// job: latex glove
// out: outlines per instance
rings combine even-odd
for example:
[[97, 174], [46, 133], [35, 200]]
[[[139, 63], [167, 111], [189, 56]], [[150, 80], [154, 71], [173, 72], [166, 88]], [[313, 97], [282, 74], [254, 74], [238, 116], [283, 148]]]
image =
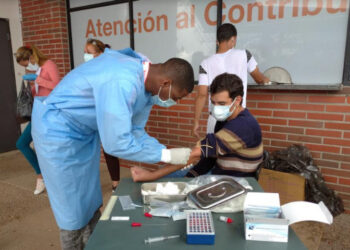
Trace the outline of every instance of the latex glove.
[[23, 80], [33, 81], [36, 80], [37, 76], [36, 74], [27, 74], [23, 75], [22, 79], [23, 77]]
[[191, 153], [191, 149], [189, 148], [172, 148], [174, 149], [169, 149], [171, 157], [169, 164], [179, 165], [183, 165], [187, 164], [188, 161]]

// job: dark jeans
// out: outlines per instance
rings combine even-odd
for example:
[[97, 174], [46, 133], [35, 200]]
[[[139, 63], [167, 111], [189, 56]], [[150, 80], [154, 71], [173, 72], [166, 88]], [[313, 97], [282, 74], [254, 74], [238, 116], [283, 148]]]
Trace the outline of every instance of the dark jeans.
[[95, 212], [95, 213], [92, 218], [87, 225], [80, 229], [76, 230], [66, 230], [60, 229], [60, 238], [62, 250], [83, 250], [98, 221], [101, 215], [101, 213], [99, 209]]
[[120, 179], [120, 169], [119, 160], [118, 158], [108, 154], [104, 151], [103, 150], [105, 158], [109, 173], [112, 181], [119, 181]]

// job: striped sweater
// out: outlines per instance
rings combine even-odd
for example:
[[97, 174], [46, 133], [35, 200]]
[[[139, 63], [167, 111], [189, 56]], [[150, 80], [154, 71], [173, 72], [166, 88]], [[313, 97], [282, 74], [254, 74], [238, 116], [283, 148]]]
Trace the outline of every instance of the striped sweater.
[[201, 161], [193, 168], [192, 168], [187, 176], [195, 176], [207, 173], [212, 169], [212, 174], [223, 174], [237, 176], [253, 176], [258, 166], [261, 162], [263, 157], [263, 147], [261, 130], [259, 124], [249, 111], [245, 109], [234, 119], [227, 121], [216, 123], [214, 134], [208, 134], [201, 142], [201, 152], [202, 150]]

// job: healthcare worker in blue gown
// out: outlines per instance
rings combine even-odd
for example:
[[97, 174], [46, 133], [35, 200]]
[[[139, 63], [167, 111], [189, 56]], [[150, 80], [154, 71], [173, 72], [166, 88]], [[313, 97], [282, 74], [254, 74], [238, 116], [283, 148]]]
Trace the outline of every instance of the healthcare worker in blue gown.
[[32, 116], [32, 132], [34, 143], [40, 166], [47, 188], [48, 195], [55, 218], [60, 230], [61, 244], [63, 249], [79, 249], [83, 247], [88, 237], [82, 237], [84, 242], [75, 242], [78, 234], [90, 234], [99, 216], [99, 209], [102, 204], [99, 169], [100, 157], [100, 141], [107, 153], [123, 159], [140, 162], [151, 163], [163, 162], [173, 164], [186, 164], [191, 152], [189, 148], [167, 149], [154, 138], [149, 136], [144, 130], [152, 105], [158, 105], [168, 107], [175, 104], [180, 99], [192, 92], [194, 85], [194, 76], [192, 66], [185, 60], [178, 58], [172, 58], [164, 63], [152, 64], [146, 61], [144, 57], [130, 49], [126, 49], [118, 51], [107, 49], [101, 56], [81, 65], [66, 75], [49, 96], [45, 99], [36, 98]]

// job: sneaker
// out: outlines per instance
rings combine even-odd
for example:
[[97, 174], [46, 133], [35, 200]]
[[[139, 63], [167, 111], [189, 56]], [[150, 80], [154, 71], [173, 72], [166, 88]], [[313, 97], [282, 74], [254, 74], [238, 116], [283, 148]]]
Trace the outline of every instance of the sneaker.
[[34, 195], [37, 195], [41, 193], [45, 190], [45, 185], [43, 179], [39, 178], [38, 177], [36, 185], [36, 189], [34, 191]]

